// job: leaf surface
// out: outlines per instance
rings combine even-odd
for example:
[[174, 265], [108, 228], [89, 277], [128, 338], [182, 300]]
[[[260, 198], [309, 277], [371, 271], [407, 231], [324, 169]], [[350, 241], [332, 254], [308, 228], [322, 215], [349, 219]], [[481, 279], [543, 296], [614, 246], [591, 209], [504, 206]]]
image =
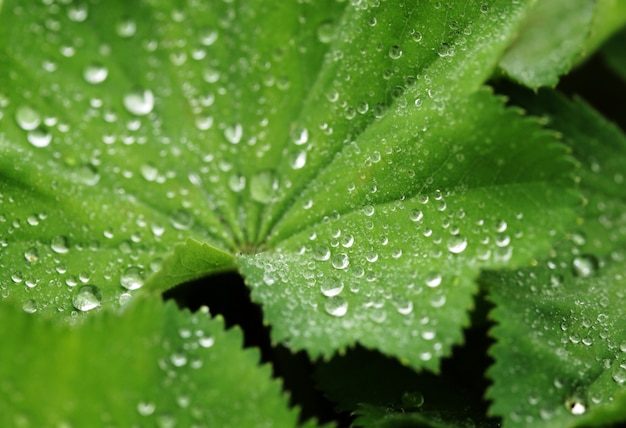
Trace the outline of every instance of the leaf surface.
[[503, 417], [505, 427], [526, 426], [549, 427], [602, 426], [624, 420], [626, 416], [624, 401], [626, 393], [626, 330], [623, 323], [626, 314], [624, 310], [625, 289], [623, 263], [626, 252], [625, 200], [623, 191], [624, 167], [626, 160], [626, 139], [622, 133], [581, 102], [568, 102], [551, 93], [544, 93], [536, 99], [522, 98], [520, 102], [534, 113], [544, 115], [552, 128], [562, 132], [583, 166], [581, 173], [581, 188], [588, 201], [580, 227], [555, 248], [552, 257], [542, 260], [536, 267], [523, 269], [512, 273], [493, 273], [485, 275], [484, 280], [490, 287], [491, 298], [496, 305], [492, 315], [499, 325], [492, 330], [497, 342], [491, 353], [497, 363], [488, 371], [494, 382], [488, 394], [493, 401], [492, 412]]
[[0, 271], [3, 297], [45, 314], [61, 316], [119, 304], [128, 291], [142, 287], [160, 290], [199, 276], [238, 267], [263, 309], [275, 340], [324, 356], [357, 342], [395, 356], [417, 368], [437, 369], [439, 358], [461, 339], [480, 269], [525, 265], [550, 245], [573, 218], [572, 163], [562, 146], [534, 120], [523, 117], [482, 86], [526, 15], [531, 2], [470, 1], [402, 3], [290, 2], [217, 3], [151, 1], [143, 2], [42, 3], [28, 8], [16, 1], [6, 3], [0, 18], [0, 155], [1, 233]]
[[259, 365], [259, 353], [253, 350], [242, 350], [243, 337], [238, 329], [224, 330], [224, 323], [219, 317], [212, 320], [206, 310], [192, 314], [178, 309], [173, 302], [163, 303], [158, 299], [134, 301], [121, 312], [103, 311], [88, 319], [78, 328], [44, 322], [3, 302], [0, 306], [0, 338], [2, 344], [0, 424], [7, 427], [70, 426], [191, 426], [199, 424], [224, 427], [261, 426], [297, 426], [297, 411], [288, 409], [288, 400], [281, 392], [280, 384], [271, 378], [271, 367]]

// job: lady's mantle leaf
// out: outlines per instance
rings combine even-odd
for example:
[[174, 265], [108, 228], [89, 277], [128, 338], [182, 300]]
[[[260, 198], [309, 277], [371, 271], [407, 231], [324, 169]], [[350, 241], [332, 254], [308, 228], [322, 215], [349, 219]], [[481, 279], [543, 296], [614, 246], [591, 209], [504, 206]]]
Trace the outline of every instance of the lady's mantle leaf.
[[2, 344], [2, 363], [0, 367], [0, 425], [7, 427], [80, 426], [207, 426], [239, 428], [245, 426], [296, 426], [298, 414], [289, 408], [286, 397], [281, 393], [279, 384], [271, 378], [271, 368], [267, 366], [258, 367], [259, 354], [251, 350], [242, 351], [242, 334], [236, 329], [224, 331], [224, 323], [218, 318], [212, 320], [205, 310], [194, 314], [180, 310], [171, 302], [164, 305], [159, 299], [135, 301], [120, 314], [104, 311], [86, 320], [79, 329], [42, 322], [3, 303], [0, 307], [0, 340]]
[[[210, 271], [231, 268], [232, 260], [220, 250], [241, 254], [236, 259], [270, 321], [274, 338], [319, 356], [358, 341], [404, 359], [415, 367], [437, 368], [439, 357], [460, 341], [480, 268], [527, 264], [537, 252], [546, 249], [572, 215], [568, 208], [577, 200], [569, 190], [571, 165], [561, 146], [534, 121], [522, 118], [482, 87], [527, 12], [527, 2], [478, 1], [372, 2], [230, 2], [216, 3], [151, 1], [141, 2], [41, 3], [29, 8], [14, 0], [0, 14], [0, 167], [3, 216], [0, 261], [3, 295], [49, 313], [115, 304], [124, 288], [138, 288], [149, 274], [166, 266], [154, 283], [159, 287], [200, 274], [193, 259], [210, 258], [204, 265]], [[181, 240], [190, 244], [167, 255]]]
[[626, 255], [626, 202], [623, 189], [626, 160], [626, 137], [617, 129], [581, 103], [569, 103], [551, 94], [544, 95], [525, 104], [535, 113], [545, 114], [553, 127], [564, 133], [585, 168], [581, 172], [582, 188], [588, 200], [583, 224], [568, 239], [557, 246], [552, 257], [543, 261], [536, 267], [508, 273], [486, 275], [484, 279], [491, 287], [491, 298], [496, 305], [492, 315], [499, 324], [492, 332], [498, 342], [491, 351], [497, 363], [489, 370], [494, 383], [488, 394], [494, 401], [491, 411], [505, 419], [505, 426], [561, 427], [576, 426], [601, 426], [626, 419], [626, 327], [623, 322], [626, 317], [626, 281], [623, 268]]

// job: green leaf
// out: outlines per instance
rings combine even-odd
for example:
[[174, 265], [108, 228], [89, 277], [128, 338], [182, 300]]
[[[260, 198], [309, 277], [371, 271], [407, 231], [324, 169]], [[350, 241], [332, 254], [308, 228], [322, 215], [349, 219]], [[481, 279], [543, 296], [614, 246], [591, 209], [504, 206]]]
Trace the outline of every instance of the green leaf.
[[0, 107], [0, 188], [3, 214], [0, 274], [4, 297], [51, 315], [116, 305], [129, 288], [138, 288], [148, 280], [157, 291], [198, 276], [234, 268], [232, 254], [271, 324], [273, 338], [314, 355], [327, 355], [356, 342], [397, 357], [417, 368], [437, 369], [439, 358], [462, 340], [480, 269], [524, 265], [550, 246], [573, 217], [570, 207], [577, 203], [570, 176], [574, 166], [561, 145], [534, 120], [525, 118], [482, 87], [528, 10], [526, 2], [472, 1], [371, 4], [264, 2], [211, 4], [154, 1], [40, 5], [29, 7], [10, 1], [0, 17]]
[[623, 261], [626, 256], [626, 202], [623, 191], [624, 167], [626, 160], [626, 136], [581, 102], [568, 102], [550, 93], [544, 93], [539, 97], [517, 99], [534, 114], [542, 114], [553, 128], [563, 133], [585, 168], [580, 172], [581, 188], [588, 201], [581, 226], [555, 248], [553, 255], [536, 266], [511, 273], [490, 273], [483, 279], [490, 287], [491, 300], [497, 305], [492, 315], [499, 325], [492, 332], [498, 342], [491, 352], [497, 363], [488, 371], [494, 382], [488, 394], [493, 401], [492, 412], [503, 417], [507, 427], [531, 425], [535, 427], [603, 426], [626, 419], [624, 403], [626, 395], [626, 329], [623, 322], [625, 317]]
[[259, 365], [259, 353], [253, 350], [242, 350], [243, 336], [238, 329], [224, 330], [224, 323], [219, 317], [212, 320], [205, 309], [193, 314], [180, 310], [171, 302], [164, 304], [157, 299], [137, 300], [120, 312], [103, 311], [85, 320], [79, 328], [43, 322], [4, 303], [0, 304], [0, 340], [2, 344], [0, 424], [7, 427], [48, 426], [189, 426], [199, 425], [226, 427], [259, 426], [297, 426], [297, 412], [288, 408], [287, 398], [281, 392], [280, 384], [271, 378], [271, 367]]
[[585, 52], [584, 47], [589, 37], [597, 0], [571, 0], [569, 1], [538, 1], [532, 11], [526, 19], [518, 37], [501, 59], [499, 64], [503, 71], [509, 75], [515, 80], [531, 88], [537, 88], [543, 86], [556, 86], [559, 76], [569, 71], [574, 64], [580, 61]]

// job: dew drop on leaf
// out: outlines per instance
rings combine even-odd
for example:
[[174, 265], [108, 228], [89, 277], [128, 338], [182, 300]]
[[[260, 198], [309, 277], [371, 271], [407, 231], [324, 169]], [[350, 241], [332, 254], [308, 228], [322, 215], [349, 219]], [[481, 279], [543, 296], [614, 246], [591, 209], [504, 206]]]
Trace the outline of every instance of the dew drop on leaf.
[[33, 313], [37, 312], [38, 308], [38, 304], [36, 300], [33, 299], [29, 299], [24, 302], [22, 309], [27, 313]]
[[198, 341], [199, 345], [204, 348], [209, 348], [213, 346], [215, 342], [215, 339], [211, 336], [205, 336], [198, 339]]
[[402, 55], [402, 50], [399, 46], [395, 45], [391, 46], [388, 53], [390, 58], [395, 60], [399, 59]]
[[99, 63], [95, 62], [87, 66], [86, 66], [83, 72], [83, 77], [86, 82], [90, 84], [98, 84], [104, 82], [108, 76], [108, 69], [103, 65]]
[[347, 301], [343, 298], [339, 296], [334, 296], [327, 299], [324, 307], [326, 312], [332, 316], [341, 317], [346, 315], [348, 309], [348, 305]]
[[301, 152], [294, 153], [291, 158], [290, 160], [290, 164], [292, 168], [297, 170], [302, 168], [306, 165], [307, 155], [306, 151], [299, 151]]
[[155, 404], [150, 402], [139, 402], [137, 406], [137, 410], [140, 415], [144, 416], [148, 416], [153, 414], [156, 408]]
[[129, 38], [135, 35], [136, 31], [136, 24], [134, 20], [126, 18], [122, 20], [117, 23], [116, 28], [116, 34], [123, 38]]
[[45, 128], [41, 127], [37, 127], [37, 128], [33, 130], [28, 132], [27, 137], [28, 142], [34, 147], [41, 148], [49, 146], [52, 140], [52, 136]]
[[298, 129], [294, 129], [291, 134], [291, 137], [294, 144], [298, 145], [302, 145], [307, 143], [309, 139], [309, 134], [308, 129], [304, 128], [300, 128]]
[[187, 356], [182, 352], [175, 352], [170, 356], [170, 360], [172, 364], [176, 367], [182, 367], [186, 365], [188, 361]]
[[124, 106], [129, 113], [139, 116], [143, 116], [151, 113], [154, 107], [155, 100], [152, 91], [145, 89], [136, 89], [124, 95], [123, 100]]
[[51, 248], [55, 253], [60, 254], [64, 254], [68, 252], [69, 250], [69, 242], [66, 236], [57, 236], [51, 239]]
[[409, 216], [412, 222], [418, 222], [423, 218], [423, 214], [421, 210], [415, 209], [410, 212]]
[[22, 106], [16, 109], [15, 118], [16, 122], [20, 128], [26, 131], [30, 131], [36, 129], [40, 125], [41, 121], [41, 115], [34, 109], [30, 107], [26, 106]]
[[250, 181], [250, 195], [253, 200], [262, 203], [269, 203], [272, 199], [272, 195], [274, 191], [278, 186], [276, 175], [273, 171], [266, 170], [258, 173], [253, 176]]
[[24, 254], [25, 259], [29, 262], [31, 263], [36, 262], [39, 258], [39, 253], [37, 249], [33, 247], [30, 247]]
[[622, 362], [619, 364], [615, 364], [612, 371], [612, 378], [616, 383], [620, 385], [624, 385], [626, 382], [626, 362]]
[[144, 280], [143, 273], [141, 269], [137, 267], [130, 267], [126, 269], [120, 278], [120, 285], [128, 290], [135, 290], [141, 288], [144, 284]]
[[170, 217], [170, 222], [175, 229], [182, 230], [190, 229], [194, 222], [193, 218], [189, 212], [183, 209], [175, 210]]
[[334, 26], [332, 21], [323, 21], [319, 26], [317, 32], [317, 36], [319, 41], [326, 44], [331, 42], [333, 40], [334, 32]]
[[595, 256], [591, 255], [582, 255], [574, 258], [572, 262], [572, 270], [575, 276], [584, 278], [589, 277], [595, 274], [599, 268], [599, 264], [598, 260]]
[[442, 276], [440, 273], [436, 272], [430, 272], [426, 277], [426, 284], [428, 287], [435, 288], [439, 286], [441, 284], [442, 280]]
[[327, 297], [331, 297], [339, 295], [343, 291], [344, 285], [341, 281], [334, 279], [325, 281], [320, 285], [320, 290], [323, 295]]
[[327, 246], [317, 245], [313, 250], [313, 256], [316, 260], [320, 261], [324, 261], [329, 259], [330, 257], [330, 250]]
[[68, 8], [67, 15], [70, 20], [74, 22], [83, 22], [87, 19], [88, 15], [88, 9], [86, 3], [77, 3], [73, 4]]
[[331, 261], [332, 266], [336, 269], [344, 269], [348, 267], [349, 265], [349, 259], [346, 253], [340, 253], [333, 256], [333, 257]]
[[456, 254], [460, 254], [466, 249], [467, 245], [467, 240], [464, 236], [456, 235], [450, 238], [447, 245], [448, 250], [452, 253]]
[[238, 123], [227, 127], [224, 131], [224, 136], [229, 143], [234, 144], [238, 144], [243, 136], [243, 127]]
[[93, 285], [87, 285], [81, 286], [78, 291], [74, 296], [72, 300], [73, 306], [78, 310], [84, 312], [92, 310], [100, 306], [102, 301], [102, 294], [99, 288]]

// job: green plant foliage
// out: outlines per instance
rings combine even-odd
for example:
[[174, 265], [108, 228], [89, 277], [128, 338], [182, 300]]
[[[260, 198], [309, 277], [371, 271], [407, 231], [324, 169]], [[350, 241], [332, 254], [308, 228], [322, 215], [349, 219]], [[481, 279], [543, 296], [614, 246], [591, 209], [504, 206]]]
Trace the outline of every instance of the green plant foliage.
[[2, 339], [2, 363], [0, 367], [0, 424], [7, 427], [40, 426], [156, 426], [163, 427], [204, 425], [226, 427], [259, 426], [295, 426], [298, 412], [287, 409], [287, 399], [280, 393], [280, 385], [272, 379], [270, 366], [259, 367], [259, 354], [254, 350], [242, 350], [242, 333], [237, 329], [225, 331], [221, 318], [211, 319], [207, 311], [202, 310], [194, 314], [180, 310], [171, 302], [165, 305], [156, 298], [134, 302], [118, 312], [107, 311], [86, 320], [79, 328], [43, 322], [5, 304], [0, 305], [0, 332]]
[[[51, 426], [294, 426], [299, 422], [254, 352], [241, 349], [241, 335], [202, 311], [196, 315], [156, 301], [155, 295], [198, 278], [229, 272], [241, 274], [271, 329], [271, 342], [327, 360], [354, 347], [364, 352], [331, 360], [318, 374], [320, 387], [362, 426], [453, 426], [500, 423], [486, 416], [478, 399], [463, 400], [455, 383], [439, 372], [442, 359], [465, 340], [463, 329], [480, 320], [481, 309], [472, 313], [480, 285], [496, 304], [492, 410], [510, 426], [543, 420], [545, 424], [595, 424], [626, 419], [620, 406], [626, 399], [615, 379], [622, 367], [617, 354], [622, 343], [620, 272], [623, 234], [623, 136], [585, 108], [544, 97], [511, 103], [485, 84], [502, 70], [529, 87], [551, 85], [626, 21], [624, 6], [616, 1], [455, 0], [451, 1], [351, 0], [287, 1], [109, 0], [0, 1], [0, 345], [7, 351], [0, 366], [0, 391], [11, 399], [0, 403], [0, 425]], [[393, 381], [377, 392], [359, 382], [357, 367], [372, 371], [378, 358], [387, 362], [380, 374]], [[619, 70], [624, 53], [616, 37], [603, 52]], [[427, 404], [417, 406], [402, 394], [422, 390]], [[527, 115], [516, 103], [549, 120]], [[542, 369], [530, 374], [524, 360]]]
[[497, 363], [488, 371], [495, 382], [488, 395], [495, 401], [491, 411], [506, 418], [507, 426], [600, 426], [625, 419], [626, 345], [623, 262], [626, 248], [625, 203], [622, 183], [626, 158], [626, 136], [582, 103], [570, 103], [547, 92], [541, 96], [524, 100], [533, 113], [545, 115], [551, 127], [561, 131], [583, 165], [580, 175], [583, 191], [588, 201], [581, 226], [556, 247], [551, 257], [540, 262], [537, 267], [524, 269], [511, 273], [495, 273], [486, 275], [484, 280], [491, 285], [491, 297], [496, 306], [492, 316], [499, 324], [492, 332], [498, 343], [491, 352]]

